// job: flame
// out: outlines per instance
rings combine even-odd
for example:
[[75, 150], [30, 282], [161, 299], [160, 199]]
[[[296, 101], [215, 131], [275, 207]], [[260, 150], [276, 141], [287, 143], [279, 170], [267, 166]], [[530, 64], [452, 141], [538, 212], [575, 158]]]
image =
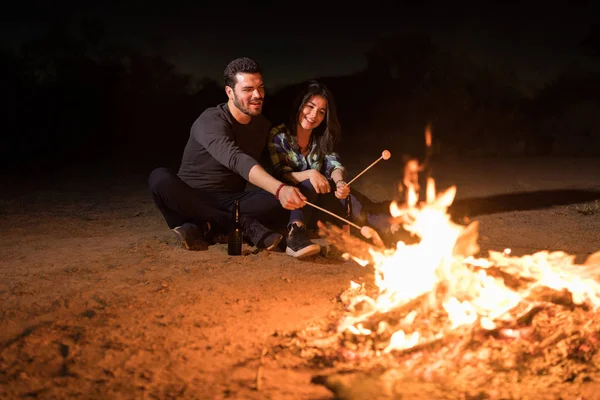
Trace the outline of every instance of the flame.
[[[348, 314], [339, 322], [338, 332], [349, 332], [355, 335], [370, 335], [375, 331], [379, 333], [391, 329], [389, 343], [383, 351], [404, 350], [441, 338], [454, 331], [476, 327], [488, 330], [499, 328], [499, 324], [514, 320], [514, 310], [527, 308], [537, 301], [535, 295], [538, 290], [549, 289], [559, 292], [568, 290], [575, 305], [586, 304], [595, 309], [600, 308], [600, 285], [595, 278], [600, 266], [584, 266], [573, 264], [574, 257], [561, 252], [545, 251], [522, 257], [512, 257], [508, 248], [502, 252], [490, 252], [489, 258], [476, 258], [460, 250], [458, 242], [468, 231], [467, 227], [453, 223], [447, 211], [457, 193], [454, 185], [440, 194], [436, 193], [434, 179], [428, 178], [425, 203], [418, 203], [418, 187], [415, 176], [418, 165], [409, 162], [405, 168], [406, 204], [400, 205], [394, 202], [389, 206], [392, 217], [401, 218], [404, 229], [421, 239], [417, 244], [409, 244], [399, 241], [394, 249], [370, 250], [377, 294], [370, 298], [352, 281], [353, 294], [349, 296]], [[502, 277], [492, 273], [493, 268], [518, 279], [519, 285], [508, 285]], [[383, 314], [396, 311], [394, 327], [382, 320]], [[442, 315], [434, 325], [430, 324], [434, 315]], [[362, 266], [368, 265], [367, 261], [353, 257]], [[511, 329], [505, 329], [510, 335]]]

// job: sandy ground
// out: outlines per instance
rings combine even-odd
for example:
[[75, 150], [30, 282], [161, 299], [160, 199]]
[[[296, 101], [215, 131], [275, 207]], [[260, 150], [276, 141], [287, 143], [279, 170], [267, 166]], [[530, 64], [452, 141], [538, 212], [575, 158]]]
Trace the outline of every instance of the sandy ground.
[[[214, 245], [205, 251], [185, 251], [169, 232], [145, 187], [148, 170], [114, 169], [72, 170], [40, 176], [25, 182], [7, 176], [1, 183], [0, 219], [0, 398], [73, 398], [328, 399], [333, 396], [325, 387], [310, 383], [311, 377], [322, 371], [309, 368], [300, 357], [283, 357], [270, 350], [284, 334], [309, 327], [335, 324], [342, 307], [337, 297], [354, 281], [370, 280], [369, 269], [339, 258], [335, 252], [300, 262], [281, 253], [270, 253], [245, 247], [245, 257], [228, 257], [225, 244]], [[600, 249], [600, 210], [587, 216], [580, 211], [594, 208], [594, 200], [600, 199], [600, 160], [537, 158], [531, 159], [446, 160], [435, 163], [434, 174], [439, 188], [458, 185], [453, 216], [479, 220], [482, 251], [510, 248], [517, 254], [530, 254], [541, 249], [560, 250], [577, 255], [579, 260]], [[378, 165], [356, 181], [356, 188], [377, 201], [395, 196], [402, 166], [391, 162]], [[259, 391], [256, 377], [263, 349], [268, 350], [262, 361]], [[349, 169], [355, 174], [371, 161], [364, 160]]]

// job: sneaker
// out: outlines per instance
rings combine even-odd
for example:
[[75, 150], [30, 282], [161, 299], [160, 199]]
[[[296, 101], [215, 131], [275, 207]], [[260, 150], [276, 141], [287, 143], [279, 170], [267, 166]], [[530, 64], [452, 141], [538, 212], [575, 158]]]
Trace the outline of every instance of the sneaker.
[[271, 231], [256, 220], [249, 218], [245, 218], [242, 223], [244, 238], [254, 246], [260, 249], [265, 249], [269, 251], [275, 250], [283, 239], [281, 234]]
[[295, 223], [293, 223], [288, 235], [287, 242], [286, 254], [298, 258], [311, 256], [320, 253], [320, 246], [314, 243], [308, 238], [305, 225], [300, 226]]
[[263, 244], [264, 248], [268, 251], [272, 251], [277, 249], [284, 237], [280, 234], [275, 232], [273, 232], [269, 234], [263, 239]]
[[197, 248], [199, 244], [204, 244], [206, 248], [211, 241], [212, 233], [210, 224], [207, 222], [200, 226], [200, 227], [193, 223], [185, 223], [172, 229], [172, 231], [176, 237], [187, 250], [193, 250]]

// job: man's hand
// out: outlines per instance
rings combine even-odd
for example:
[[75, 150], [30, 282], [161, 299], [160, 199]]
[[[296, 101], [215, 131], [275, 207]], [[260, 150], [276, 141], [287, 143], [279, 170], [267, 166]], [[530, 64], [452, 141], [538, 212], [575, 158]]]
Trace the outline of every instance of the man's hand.
[[335, 194], [336, 198], [341, 199], [345, 199], [350, 193], [350, 187], [343, 181], [338, 181], [336, 184], [336, 189]]
[[320, 173], [314, 169], [310, 169], [309, 179], [314, 188], [316, 192], [321, 194], [330, 192], [331, 190], [330, 185], [327, 179]]
[[306, 203], [306, 197], [302, 194], [298, 188], [291, 186], [285, 185], [287, 186], [282, 187], [279, 193], [279, 200], [282, 207], [288, 210], [294, 210], [303, 207]]

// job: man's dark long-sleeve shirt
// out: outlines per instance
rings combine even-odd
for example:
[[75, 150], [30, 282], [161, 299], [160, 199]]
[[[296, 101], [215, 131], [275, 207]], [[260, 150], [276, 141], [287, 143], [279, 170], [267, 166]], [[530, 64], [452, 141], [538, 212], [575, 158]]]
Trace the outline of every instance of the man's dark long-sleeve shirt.
[[251, 168], [258, 164], [266, 147], [270, 125], [269, 121], [261, 115], [252, 118], [249, 124], [240, 124], [229, 111], [227, 102], [214, 107], [206, 109], [196, 120], [192, 126], [189, 138], [184, 151], [178, 175], [183, 181], [192, 187], [217, 192], [240, 192], [245, 190]]

